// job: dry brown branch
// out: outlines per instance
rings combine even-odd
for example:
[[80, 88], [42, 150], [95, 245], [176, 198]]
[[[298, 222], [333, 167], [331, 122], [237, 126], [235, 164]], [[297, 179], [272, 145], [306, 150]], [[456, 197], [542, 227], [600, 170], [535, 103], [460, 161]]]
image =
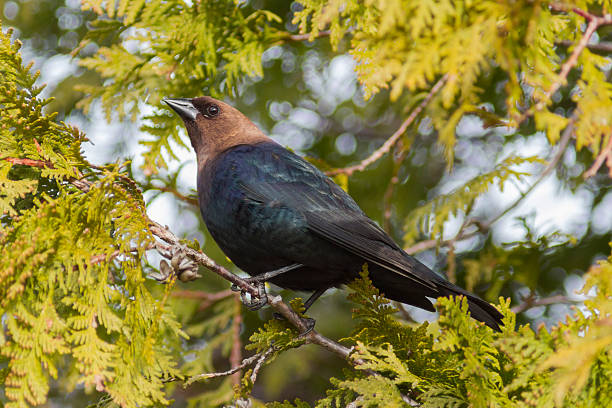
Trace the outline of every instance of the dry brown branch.
[[408, 117], [392, 135], [385, 141], [381, 147], [376, 150], [369, 156], [356, 165], [350, 166], [329, 171], [326, 174], [331, 176], [339, 174], [345, 174], [350, 176], [357, 171], [363, 171], [370, 165], [377, 161], [390, 151], [390, 150], [431, 100], [439, 91], [448, 79], [448, 73], [438, 80], [421, 103], [412, 111]]
[[[597, 52], [612, 53], [612, 42], [601, 42], [594, 44], [587, 44], [587, 47], [589, 50]], [[563, 40], [555, 43], [558, 45], [564, 47], [571, 47], [575, 45], [575, 43], [571, 41], [567, 40]]]
[[[188, 247], [182, 246], [179, 239], [168, 229], [155, 222], [150, 219], [150, 229], [153, 234], [164, 242], [158, 242], [158, 249], [163, 253], [171, 253], [173, 248], [174, 250], [182, 249], [187, 257], [210, 270], [241, 289], [252, 296], [258, 297], [259, 293], [256, 287], [243, 279], [232, 273], [223, 267], [217, 264], [205, 254]], [[350, 349], [322, 335], [315, 330], [308, 332], [309, 328], [298, 314], [285, 303], [280, 296], [274, 296], [266, 295], [267, 302], [275, 311], [279, 313], [296, 328], [302, 335], [305, 342], [319, 345], [349, 361], [359, 364], [361, 360], [355, 360], [349, 359]]]
[[24, 158], [6, 157], [2, 159], [13, 164], [22, 165], [33, 167], [42, 168], [55, 168], [51, 162]]
[[[598, 16], [578, 8], [573, 8], [564, 4], [556, 3], [550, 4], [551, 10], [563, 12], [572, 12], [581, 16], [587, 20], [588, 24], [584, 33], [579, 41], [575, 46], [570, 56], [562, 65], [557, 79], [546, 93], [546, 100], [540, 101], [534, 107], [535, 111], [541, 110], [548, 102], [552, 96], [562, 85], [566, 83], [569, 73], [576, 64], [580, 55], [588, 45], [592, 36], [599, 27], [612, 24], [612, 14], [606, 14], [602, 16]], [[528, 115], [524, 115], [521, 119], [525, 119]]]
[[331, 31], [329, 30], [323, 30], [318, 32], [316, 36], [311, 41], [311, 33], [295, 34], [287, 34], [283, 39], [297, 42], [306, 41], [311, 42], [316, 39], [325, 37], [329, 37], [331, 35]]
[[255, 384], [257, 377], [258, 374], [263, 364], [274, 350], [274, 346], [270, 346], [258, 359], [256, 364], [250, 377], [251, 384]]
[[607, 145], [601, 151], [596, 158], [593, 164], [583, 175], [584, 179], [594, 176], [602, 165], [605, 159], [609, 170], [609, 175], [612, 179], [612, 133], [608, 139]]
[[[570, 71], [577, 63], [578, 57], [586, 47], [592, 35], [596, 30], [599, 27], [598, 20], [591, 20], [588, 25], [583, 35], [578, 43], [573, 50], [571, 55], [564, 63], [561, 68], [557, 81], [554, 82], [551, 87], [546, 93], [547, 99], [549, 99], [560, 87], [560, 86], [566, 82]], [[540, 101], [536, 106], [536, 110], [541, 110], [548, 101]]]
[[526, 311], [530, 309], [535, 307], [555, 304], [566, 303], [575, 303], [566, 296], [562, 295], [555, 295], [548, 297], [538, 299], [533, 295], [524, 299], [524, 301], [518, 305], [511, 308], [513, 313], [518, 314]]
[[187, 387], [196, 382], [212, 378], [228, 376], [238, 372], [246, 367], [255, 363], [261, 357], [263, 353], [258, 353], [243, 360], [239, 365], [232, 368], [226, 371], [221, 372], [209, 373], [204, 373], [193, 376], [186, 380], [183, 387]]
[[155, 189], [163, 192], [167, 192], [172, 194], [173, 195], [178, 199], [188, 204], [196, 206], [199, 204], [198, 199], [185, 195], [179, 192], [178, 190], [164, 186], [153, 186], [152, 189]]

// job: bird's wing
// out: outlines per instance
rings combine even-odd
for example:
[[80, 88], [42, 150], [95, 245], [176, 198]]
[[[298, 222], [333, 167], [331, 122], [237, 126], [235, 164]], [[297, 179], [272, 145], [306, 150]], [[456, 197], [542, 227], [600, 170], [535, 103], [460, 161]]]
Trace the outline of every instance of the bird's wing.
[[436, 290], [435, 280], [437, 276], [426, 267], [402, 251], [392, 239], [375, 223], [362, 212], [350, 196], [323, 174], [317, 171], [302, 173], [295, 179], [269, 180], [255, 183], [241, 183], [246, 198], [271, 206], [290, 208], [302, 214], [310, 231], [369, 262], [380, 266], [428, 288]]
[[354, 218], [350, 215], [345, 213], [339, 217], [331, 217], [324, 213], [318, 212], [311, 212], [305, 214], [310, 230], [323, 238], [333, 242], [339, 246], [369, 262], [373, 263], [431, 289], [436, 289], [436, 285], [430, 279], [435, 276], [430, 270], [408, 256], [371, 220], [365, 216]]

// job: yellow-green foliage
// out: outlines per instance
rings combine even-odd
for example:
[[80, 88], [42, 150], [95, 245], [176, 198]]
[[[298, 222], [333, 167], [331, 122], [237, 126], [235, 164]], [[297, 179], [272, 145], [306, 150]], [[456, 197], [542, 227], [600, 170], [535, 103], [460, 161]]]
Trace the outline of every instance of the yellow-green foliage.
[[[550, 333], [544, 328], [534, 331], [529, 325], [516, 327], [515, 316], [509, 309], [509, 302], [500, 298], [500, 309], [504, 315], [504, 331], [497, 333], [469, 317], [465, 298], [452, 299], [440, 298], [436, 304], [441, 317], [436, 324], [425, 323], [416, 327], [398, 322], [392, 315], [394, 309], [371, 285], [366, 272], [351, 287], [356, 291], [349, 297], [358, 305], [353, 316], [361, 322], [346, 341], [356, 344], [352, 357], [363, 361], [354, 371], [347, 371], [344, 379], [333, 379], [327, 396], [314, 405], [323, 408], [344, 406], [352, 402], [361, 407], [407, 407], [406, 396], [421, 403], [423, 407], [559, 407], [604, 407], [612, 403], [612, 384], [609, 380], [612, 364], [610, 357], [612, 338], [609, 321], [612, 310], [612, 262], [603, 261], [589, 272], [584, 292], [597, 286], [597, 295], [589, 303], [589, 316], [580, 313], [574, 318], [553, 328]], [[288, 402], [267, 405], [275, 408], [308, 406], [298, 400], [294, 405]]]
[[[198, 312], [195, 301], [170, 299], [173, 282], [163, 287], [144, 278], [149, 268], [145, 255], [152, 243], [141, 192], [121, 171], [123, 166], [93, 167], [80, 152], [86, 135], [54, 118], [35, 83], [37, 76], [22, 65], [18, 42], [0, 34], [0, 318], [0, 380], [4, 387], [0, 402], [11, 408], [45, 404], [54, 379], [64, 374], [63, 393], [85, 384], [88, 393], [101, 392], [100, 405], [134, 407], [169, 405], [173, 389], [165, 380], [214, 371], [214, 354], [219, 350], [227, 357], [233, 344], [232, 321], [243, 309], [233, 296], [220, 300], [206, 312], [211, 315], [182, 332], [182, 325]], [[452, 163], [456, 126], [465, 114], [476, 114], [486, 125], [529, 126], [545, 131], [551, 144], [556, 144], [570, 119], [566, 107], [558, 111], [549, 92], [561, 80], [557, 74], [571, 51], [555, 45], [557, 41], [579, 42], [585, 20], [574, 13], [553, 11], [546, 1], [303, 0], [294, 20], [313, 40], [321, 30], [329, 30], [334, 48], [346, 37], [348, 50], [356, 59], [359, 78], [368, 96], [386, 88], [394, 101], [426, 95], [434, 82], [447, 74], [445, 85], [424, 109]], [[499, 300], [506, 324], [500, 334], [468, 317], [465, 299], [439, 299], [439, 322], [412, 326], [396, 318], [397, 310], [373, 288], [365, 273], [352, 287], [356, 327], [344, 341], [362, 364], [331, 381], [326, 396], [315, 403], [317, 407], [364, 406], [406, 406], [407, 396], [427, 407], [603, 407], [612, 405], [611, 361], [612, 261], [608, 259], [589, 272], [585, 290], [597, 293], [584, 311], [549, 331], [516, 325], [507, 300]], [[263, 76], [262, 52], [288, 38], [279, 16], [264, 10], [252, 11], [241, 1], [124, 0], [82, 0], [83, 7], [98, 14], [81, 46], [92, 40], [101, 45], [95, 54], [79, 62], [102, 77], [105, 85], [81, 89], [87, 93], [81, 108], [99, 99], [107, 117], [135, 118], [144, 103], [155, 109], [141, 128], [151, 136], [144, 143], [144, 172], [150, 175], [176, 156], [172, 146], [181, 145], [179, 118], [159, 106], [163, 96], [232, 95], [246, 77]], [[602, 69], [611, 59], [583, 50], [572, 73], [576, 145], [598, 153], [612, 133], [612, 88]], [[492, 188], [528, 175], [513, 167], [539, 159], [511, 157], [452, 193], [436, 197], [406, 217], [406, 244], [422, 233], [439, 240], [449, 216], [468, 213], [477, 199]], [[483, 252], [478, 261], [463, 260], [468, 288], [474, 288], [480, 276], [492, 277], [501, 261], [524, 271], [511, 277], [531, 287], [535, 274], [526, 273], [527, 257], [550, 247], [550, 237], [533, 239], [509, 252]], [[274, 346], [266, 364], [304, 342], [286, 322], [273, 320], [251, 335], [248, 350], [263, 352]], [[210, 407], [226, 404], [235, 396], [248, 396], [252, 386], [248, 370], [238, 388], [226, 377], [189, 400], [190, 406]], [[504, 103], [495, 113], [484, 109], [480, 82], [495, 74], [501, 78]], [[184, 358], [190, 351], [180, 340], [188, 335], [208, 342], [195, 359]], [[579, 1], [579, 8], [611, 11], [611, 2]], [[306, 402], [270, 403], [270, 407], [308, 407]], [[343, 174], [338, 179], [345, 188], [350, 180]]]
[[[570, 11], [573, 6], [567, 5], [568, 13], [561, 13], [551, 8], [552, 1], [503, 1], [367, 0], [362, 2], [334, 0], [303, 0], [303, 11], [297, 12], [294, 20], [303, 31], [311, 30], [313, 38], [323, 28], [330, 27], [333, 45], [349, 32], [351, 36], [350, 52], [358, 62], [357, 71], [367, 96], [389, 87], [393, 101], [406, 90], [414, 92], [428, 89], [439, 76], [448, 75], [448, 80], [441, 91], [439, 101], [428, 108], [435, 126], [440, 132], [439, 140], [445, 146], [448, 159], [452, 159], [456, 124], [465, 113], [475, 110], [483, 91], [477, 81], [498, 67], [504, 71], [507, 81], [503, 91], [506, 97], [506, 112], [497, 112], [501, 120], [514, 127], [525, 119], [524, 111], [535, 115], [537, 129], [546, 131], [551, 143], [555, 143], [567, 120], [549, 110], [552, 104], [550, 92], [555, 83], [566, 85], [558, 76], [563, 59], [559, 57], [558, 42], [565, 40], [576, 43], [581, 39], [584, 18]], [[578, 90], [573, 94], [580, 114], [576, 126], [577, 147], [588, 146], [596, 152], [611, 130], [612, 104], [612, 87], [605, 77], [604, 68], [611, 60], [585, 50], [580, 56]], [[599, 10], [599, 0], [573, 2], [578, 8]], [[611, 12], [609, 3], [603, 11]]]
[[[85, 9], [92, 9], [102, 17], [97, 20], [81, 46], [85, 46], [87, 42], [123, 33], [120, 41], [99, 49], [95, 56], [81, 60], [81, 65], [97, 72], [108, 81], [103, 87], [82, 88], [89, 96], [80, 102], [87, 109], [92, 101], [99, 98], [108, 118], [130, 116], [135, 119], [143, 100], [154, 106], [160, 104], [161, 98], [172, 96], [197, 96], [204, 94], [220, 97], [225, 93], [231, 93], [238, 84], [242, 75], [263, 76], [261, 57], [264, 50], [280, 40], [281, 36], [272, 24], [281, 22], [279, 17], [265, 10], [255, 11], [248, 15], [232, 1], [194, 1], [192, 6], [181, 0], [160, 1], [124, 0], [118, 1], [89, 0], [82, 2]], [[155, 136], [153, 140], [140, 142], [146, 147], [144, 169], [147, 174], [156, 173], [160, 167], [166, 167], [165, 155], [177, 159], [169, 145], [171, 141], [184, 145], [177, 133], [178, 117], [165, 114], [150, 115], [143, 129]], [[198, 95], [176, 94], [177, 90], [187, 90], [198, 89]]]
[[[0, 314], [3, 324], [0, 334], [0, 364], [5, 367], [3, 374], [7, 408], [45, 404], [51, 378], [58, 378], [58, 372], [73, 373], [65, 385], [70, 389], [82, 384], [108, 394], [114, 403], [125, 407], [148, 406], [168, 403], [163, 378], [179, 375], [171, 346], [183, 333], [166, 305], [171, 285], [163, 291], [146, 281], [143, 269], [145, 252], [152, 243], [140, 193], [125, 183], [115, 169], [94, 170], [80, 154], [80, 144], [85, 137], [75, 129], [53, 121], [53, 116], [41, 112], [47, 101], [36, 98], [41, 89], [33, 86], [36, 77], [21, 65], [18, 42], [11, 43], [10, 33], [0, 35], [0, 68], [4, 79], [0, 87], [0, 105], [1, 109], [0, 184], [11, 187], [2, 189], [2, 220], [0, 232]], [[91, 183], [84, 189], [76, 188], [70, 181], [87, 179]], [[42, 168], [11, 161], [12, 157], [37, 162]]]

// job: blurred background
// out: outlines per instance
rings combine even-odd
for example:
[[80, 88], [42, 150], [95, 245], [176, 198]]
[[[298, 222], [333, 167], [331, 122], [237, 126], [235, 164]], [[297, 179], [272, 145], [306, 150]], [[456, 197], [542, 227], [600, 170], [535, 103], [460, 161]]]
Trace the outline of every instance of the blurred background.
[[[510, 297], [514, 305], [520, 305], [530, 296], [557, 299], [553, 304], [532, 307], [519, 315], [519, 322], [550, 325], [566, 318], [584, 297], [574, 292], [582, 287], [582, 275], [593, 263], [608, 256], [612, 225], [612, 195], [610, 179], [602, 172], [584, 182], [582, 175], [594, 160], [588, 151], [577, 152], [571, 143], [554, 173], [541, 182], [529, 196], [493, 224], [489, 231], [455, 243], [452, 253], [453, 280], [495, 303], [499, 296]], [[185, 146], [171, 145], [176, 157], [167, 156], [168, 169], [154, 175], [142, 172], [144, 141], [151, 136], [141, 131], [146, 116], [159, 109], [141, 101], [136, 118], [107, 120], [99, 102], [94, 102], [86, 113], [77, 103], [84, 96], [79, 85], [105, 86], [104, 80], [96, 73], [78, 65], [81, 58], [94, 55], [101, 44], [90, 43], [75, 56], [71, 55], [98, 16], [90, 11], [82, 11], [80, 0], [0, 0], [1, 29], [15, 28], [14, 38], [23, 41], [23, 61], [34, 61], [34, 69], [40, 71], [39, 84], [47, 84], [43, 96], [54, 98], [47, 110], [60, 112], [58, 118], [76, 126], [86, 133], [85, 155], [93, 164], [130, 161], [129, 170], [144, 188], [150, 218], [170, 227], [177, 235], [198, 241], [206, 253], [225, 266], [232, 267], [207, 233], [196, 207], [180, 197], [194, 197], [196, 175], [195, 154]], [[416, 106], [414, 95], [404, 94], [392, 104], [385, 90], [366, 101], [356, 77], [354, 59], [347, 53], [348, 45], [342, 41], [334, 52], [325, 37], [312, 41], [289, 41], [267, 48], [262, 56], [264, 75], [245, 79], [226, 101], [242, 111], [276, 141], [306, 157], [324, 171], [357, 163], [378, 148], [402, 123], [410, 107]], [[504, 128], [486, 128], [477, 116], [466, 116], [458, 123], [454, 163], [450, 172], [429, 117], [425, 117], [400, 140], [401, 147], [364, 170], [353, 175], [347, 181], [347, 189], [367, 214], [387, 230], [400, 243], [404, 242], [406, 216], [434, 197], [451, 192], [473, 178], [494, 169], [497, 163], [511, 155], [550, 157], [556, 152], [542, 132], [534, 132], [533, 123], [525, 123], [518, 132]], [[312, 402], [329, 386], [328, 378], [338, 374], [345, 363], [314, 346], [309, 346], [284, 354], [262, 373], [253, 394], [263, 400], [299, 397]], [[351, 308], [343, 291], [331, 290], [313, 306], [310, 314], [323, 334], [339, 340], [351, 329]], [[528, 189], [544, 166], [530, 163], [519, 168], [535, 175], [507, 185], [503, 192], [495, 187], [475, 201], [471, 214], [484, 222], [495, 217]], [[198, 360], [207, 345], [210, 315], [217, 313], [213, 307], [200, 310], [201, 302], [191, 299], [177, 299], [177, 309], [192, 338], [187, 344], [186, 363]], [[257, 0], [244, 2], [244, 8], [269, 10], [282, 18], [285, 31], [297, 34], [297, 27], [291, 23], [293, 12], [301, 7], [296, 2]], [[503, 78], [492, 73], [482, 80], [483, 98], [491, 111], [500, 112], [504, 107]], [[449, 270], [449, 246], [442, 246], [415, 253], [416, 257], [442, 275]], [[242, 309], [241, 338], [245, 341], [272, 313], [267, 309], [252, 313]], [[181, 290], [214, 292], [227, 289], [227, 283], [205, 272], [203, 280], [181, 285]], [[67, 395], [57, 390], [49, 406], [79, 406], [89, 399], [81, 388]], [[403, 305], [403, 318], [418, 322], [435, 319], [435, 315]], [[466, 217], [451, 216], [444, 226], [444, 239], [453, 238]], [[220, 367], [227, 366], [226, 357], [213, 350], [209, 357]], [[178, 389], [175, 394], [178, 407], [190, 396]], [[560, 100], [560, 109], [568, 109], [569, 98]], [[160, 262], [152, 254], [150, 261], [152, 270]], [[428, 238], [424, 233], [406, 247]], [[188, 139], [181, 128], [182, 141], [189, 147]], [[285, 298], [303, 294], [283, 292]], [[176, 95], [168, 97], [193, 97], [199, 95]], [[202, 391], [193, 386], [188, 393]]]

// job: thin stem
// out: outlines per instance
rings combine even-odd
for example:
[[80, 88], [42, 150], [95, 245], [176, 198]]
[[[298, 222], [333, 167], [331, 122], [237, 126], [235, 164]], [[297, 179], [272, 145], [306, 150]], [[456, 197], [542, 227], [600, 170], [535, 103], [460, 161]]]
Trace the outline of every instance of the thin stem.
[[[471, 238], [489, 230], [491, 226], [515, 208], [556, 168], [569, 144], [569, 141], [573, 133], [573, 124], [577, 117], [577, 112], [575, 111], [563, 132], [556, 152], [551, 160], [546, 167], [540, 174], [534, 183], [511, 204], [490, 220], [486, 222], [481, 222], [474, 219], [467, 219], [454, 237], [444, 241], [440, 241], [433, 239], [422, 241], [404, 249], [407, 253], [412, 254], [420, 252], [440, 246], [447, 246], [453, 244], [458, 241]], [[475, 230], [467, 231], [472, 226], [478, 227]]]
[[530, 296], [527, 298], [520, 304], [511, 308], [513, 313], [518, 314], [526, 311], [530, 309], [535, 307], [555, 304], [566, 303], [575, 303], [566, 296], [562, 295], [553, 295], [553, 296], [536, 299], [535, 296]]
[[333, 176], [339, 174], [345, 174], [350, 176], [357, 171], [363, 171], [369, 166], [377, 161], [390, 151], [390, 150], [431, 100], [439, 91], [449, 78], [448, 74], [443, 75], [431, 89], [423, 101], [412, 111], [408, 117], [392, 135], [385, 141], [381, 147], [376, 150], [369, 156], [357, 164], [352, 166], [332, 170], [327, 172], [327, 175]]
[[276, 348], [272, 345], [259, 357], [256, 364], [250, 377], [251, 384], [255, 384], [257, 377], [258, 374], [263, 364], [274, 350]]
[[[587, 48], [592, 51], [599, 52], [608, 53], [612, 53], [612, 42], [602, 42], [594, 44], [587, 44]], [[570, 47], [575, 45], [575, 43], [571, 41], [567, 40], [563, 40], [555, 43], [558, 45], [565, 47]]]
[[610, 177], [612, 177], [612, 134], [608, 137], [608, 142], [607, 144], [598, 155], [592, 166], [583, 174], [584, 179], [594, 176], [602, 165], [604, 160], [608, 163]]
[[176, 189], [165, 186], [161, 186], [159, 187], [155, 186], [151, 188], [154, 189], [164, 192], [167, 192], [172, 194], [173, 195], [178, 199], [186, 203], [192, 205], [197, 206], [200, 204], [199, 203], [198, 199], [185, 195], [181, 193], [177, 190]]
[[238, 372], [248, 366], [254, 363], [261, 357], [263, 353], [258, 353], [243, 360], [242, 363], [226, 371], [221, 372], [209, 373], [204, 373], [192, 376], [183, 384], [185, 388], [189, 386], [195, 382], [201, 381], [207, 379], [226, 376], [231, 375]]

